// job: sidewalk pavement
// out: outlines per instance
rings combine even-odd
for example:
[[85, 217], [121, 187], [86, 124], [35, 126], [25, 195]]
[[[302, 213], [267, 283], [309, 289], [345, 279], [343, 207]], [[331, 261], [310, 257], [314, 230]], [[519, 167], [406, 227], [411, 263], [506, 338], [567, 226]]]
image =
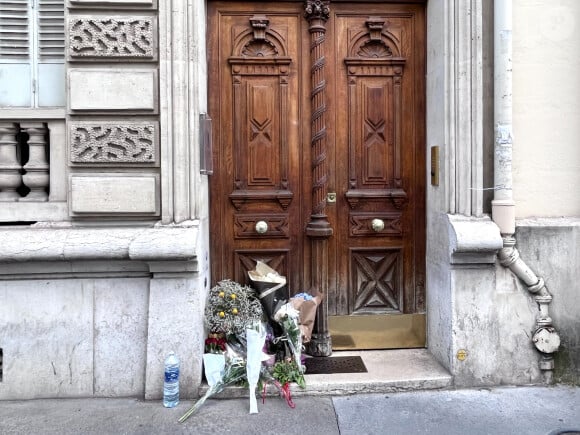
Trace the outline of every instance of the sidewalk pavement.
[[348, 396], [300, 396], [294, 398], [296, 409], [290, 409], [284, 400], [276, 397], [267, 397], [265, 403], [259, 402], [259, 414], [248, 415], [249, 403], [248, 398], [236, 399], [208, 400], [199, 411], [183, 423], [176, 422], [194, 402], [185, 400], [174, 409], [165, 409], [159, 401], [142, 401], [128, 398], [54, 399], [0, 402], [0, 434], [230, 434], [298, 434], [302, 435], [353, 434], [379, 434], [506, 435], [533, 435], [580, 434], [580, 387], [561, 386], [549, 387], [532, 386], [483, 389], [414, 391], [383, 394], [359, 394]]

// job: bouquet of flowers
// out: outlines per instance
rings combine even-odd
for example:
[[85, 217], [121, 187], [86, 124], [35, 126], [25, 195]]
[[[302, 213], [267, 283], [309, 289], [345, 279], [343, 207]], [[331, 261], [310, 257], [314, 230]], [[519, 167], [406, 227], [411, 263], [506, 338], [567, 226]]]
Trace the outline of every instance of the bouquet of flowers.
[[205, 353], [217, 354], [221, 354], [226, 351], [226, 340], [223, 334], [214, 333], [210, 333], [208, 337], [205, 341]]
[[262, 307], [253, 289], [247, 286], [243, 286], [230, 280], [223, 280], [210, 290], [207, 304], [205, 310], [205, 320], [207, 328], [213, 333], [223, 333], [226, 337], [229, 335], [242, 335], [245, 331], [246, 327], [261, 321], [263, 314]]
[[299, 324], [302, 340], [305, 344], [310, 341], [316, 315], [317, 309], [323, 299], [320, 295], [314, 296], [307, 293], [300, 293], [293, 296], [290, 300], [293, 308], [299, 312]]
[[[225, 350], [224, 365], [217, 376], [213, 378], [211, 382], [207, 375], [210, 387], [204, 396], [200, 399], [180, 418], [178, 422], [183, 422], [199, 409], [208, 398], [222, 391], [226, 386], [243, 382], [248, 379], [247, 370], [247, 346], [246, 329], [251, 328], [262, 322], [263, 314], [262, 306], [257, 298], [254, 290], [247, 286], [243, 286], [230, 280], [223, 280], [210, 290], [205, 310], [205, 323], [210, 333], [205, 343], [207, 355], [220, 350]], [[260, 357], [263, 341], [259, 348]], [[215, 369], [211, 374], [215, 375]]]
[[205, 403], [208, 398], [221, 392], [226, 386], [239, 383], [246, 379], [246, 365], [243, 358], [233, 353], [226, 353], [226, 362], [224, 372], [220, 380], [210, 387], [204, 396], [197, 401], [178, 421], [181, 423], [188, 419], [192, 415]]
[[248, 272], [248, 276], [252, 283], [252, 287], [256, 289], [266, 315], [271, 318], [281, 306], [287, 302], [288, 298], [288, 289], [286, 283], [286, 277], [282, 276], [269, 266], [261, 261], [257, 261], [255, 269]]
[[268, 383], [275, 385], [290, 407], [295, 408], [290, 393], [290, 384], [294, 382], [305, 389], [304, 371], [305, 367], [302, 363], [302, 344], [309, 341], [316, 311], [320, 298], [301, 293], [288, 300], [287, 295], [286, 280], [262, 262], [258, 262], [256, 270], [249, 274], [254, 285], [260, 287], [258, 291], [248, 286], [241, 285], [230, 280], [223, 280], [210, 290], [205, 310], [205, 324], [210, 332], [205, 342], [204, 365], [209, 366], [210, 357], [219, 355], [223, 357], [222, 365], [212, 371], [211, 380], [206, 370], [209, 388], [205, 395], [194, 404], [178, 421], [183, 422], [198, 410], [208, 398], [222, 391], [228, 385], [244, 383], [249, 386], [250, 396], [250, 413], [258, 413], [255, 390], [261, 382], [265, 391]]
[[266, 329], [260, 322], [253, 327], [246, 329], [247, 356], [246, 371], [249, 386], [250, 406], [250, 414], [258, 413], [256, 398], [256, 389], [259, 381], [261, 370], [263, 350], [266, 337]]
[[204, 369], [206, 378], [208, 383], [211, 387], [221, 379], [225, 365], [226, 340], [224, 335], [220, 333], [210, 333], [208, 337], [205, 341], [205, 352], [203, 356]]
[[299, 312], [295, 309], [293, 307], [291, 303], [287, 303], [278, 310], [274, 316], [274, 320], [280, 324], [284, 333], [284, 334], [274, 340], [277, 341], [282, 341], [289, 346], [291, 356], [295, 362], [297, 367], [303, 372], [302, 361], [301, 363], [302, 345], [302, 341], [301, 332], [299, 326]]

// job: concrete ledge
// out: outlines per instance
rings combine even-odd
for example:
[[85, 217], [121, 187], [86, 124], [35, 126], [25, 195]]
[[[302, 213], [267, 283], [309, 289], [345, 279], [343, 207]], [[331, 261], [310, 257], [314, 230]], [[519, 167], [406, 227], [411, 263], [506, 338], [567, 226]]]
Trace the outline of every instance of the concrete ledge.
[[449, 222], [449, 231], [450, 235], [449, 254], [451, 264], [494, 264], [498, 250], [502, 248], [503, 243], [499, 229], [495, 223], [488, 217], [478, 218], [459, 215], [447, 215]]
[[[380, 393], [448, 388], [453, 386], [453, 378], [435, 359], [427, 349], [399, 349], [397, 350], [362, 351], [342, 351], [334, 352], [332, 356], [361, 356], [367, 369], [367, 373], [348, 373], [305, 375], [306, 383], [306, 388], [302, 389], [295, 384], [291, 385], [292, 396], [307, 396], [346, 395], [358, 393]], [[227, 388], [215, 398], [248, 397], [248, 388], [233, 386]], [[278, 395], [277, 389], [269, 384], [267, 394], [274, 396]], [[200, 385], [200, 397], [207, 391], [207, 384]]]
[[546, 228], [575, 227], [580, 227], [580, 217], [560, 217], [556, 218], [546, 217], [535, 217], [531, 218], [517, 219], [516, 222], [516, 227], [539, 227]]
[[197, 264], [197, 254], [196, 249], [199, 229], [197, 222], [190, 222], [182, 225], [160, 226], [144, 228], [118, 228], [39, 227], [0, 229], [0, 264], [11, 264], [11, 273], [17, 273], [19, 264], [34, 262], [88, 262], [101, 261], [125, 263], [129, 261], [151, 263], [156, 272], [163, 271], [165, 264], [172, 273], [180, 270], [189, 271], [196, 271], [192, 264]]

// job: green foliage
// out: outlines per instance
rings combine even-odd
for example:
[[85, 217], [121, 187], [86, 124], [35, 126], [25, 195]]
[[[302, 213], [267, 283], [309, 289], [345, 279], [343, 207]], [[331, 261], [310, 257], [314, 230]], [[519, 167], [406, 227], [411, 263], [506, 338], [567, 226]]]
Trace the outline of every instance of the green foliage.
[[287, 383], [296, 382], [303, 390], [306, 386], [304, 376], [301, 370], [294, 359], [285, 359], [287, 360], [280, 361], [275, 364], [273, 368], [273, 377], [279, 382], [283, 385]]

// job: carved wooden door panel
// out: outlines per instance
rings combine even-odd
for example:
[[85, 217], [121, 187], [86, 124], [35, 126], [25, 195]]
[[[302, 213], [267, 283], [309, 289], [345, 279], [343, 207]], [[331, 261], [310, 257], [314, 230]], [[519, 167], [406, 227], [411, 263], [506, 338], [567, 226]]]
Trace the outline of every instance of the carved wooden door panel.
[[[227, 278], [247, 283], [247, 273], [260, 259], [288, 277], [290, 293], [323, 291], [327, 296], [318, 316], [313, 342], [321, 348], [313, 354], [327, 354], [330, 346], [329, 328], [336, 348], [414, 347], [424, 344], [424, 322], [412, 317], [424, 312], [425, 176], [424, 149], [424, 6], [417, 4], [306, 2], [210, 2], [208, 10], [210, 115], [214, 120], [214, 174], [210, 179], [212, 282]], [[388, 319], [407, 319], [392, 328]], [[380, 337], [371, 344], [359, 337]], [[395, 341], [384, 331], [397, 330]], [[399, 337], [418, 334], [419, 341]]]
[[289, 288], [296, 289], [301, 288], [301, 266], [303, 262], [302, 181], [300, 90], [302, 84], [299, 72], [304, 68], [301, 53], [301, 30], [303, 18], [299, 7], [277, 9], [261, 4], [213, 2], [209, 9], [209, 39], [210, 115], [214, 121], [214, 174], [210, 180], [212, 275], [214, 282], [227, 278], [243, 283], [247, 283], [247, 271], [254, 269], [257, 260], [264, 261], [289, 279]]
[[[415, 314], [424, 312], [425, 169], [424, 158], [424, 23], [421, 5], [370, 5], [366, 7], [341, 3], [331, 8], [329, 39], [333, 40], [334, 70], [330, 76], [335, 108], [329, 118], [334, 131], [333, 144], [335, 152], [334, 185], [328, 187], [337, 192], [335, 232], [337, 261], [336, 284], [329, 287], [329, 315], [346, 316], [342, 325], [337, 317], [335, 328], [331, 319], [331, 330], [343, 328], [363, 330], [357, 338], [351, 331], [334, 332], [334, 347], [399, 347], [424, 345], [424, 316]], [[390, 328], [398, 331], [394, 338], [385, 334], [368, 331], [369, 327], [381, 330]], [[344, 334], [350, 335], [343, 344], [337, 336]], [[372, 319], [361, 317], [372, 314]]]

